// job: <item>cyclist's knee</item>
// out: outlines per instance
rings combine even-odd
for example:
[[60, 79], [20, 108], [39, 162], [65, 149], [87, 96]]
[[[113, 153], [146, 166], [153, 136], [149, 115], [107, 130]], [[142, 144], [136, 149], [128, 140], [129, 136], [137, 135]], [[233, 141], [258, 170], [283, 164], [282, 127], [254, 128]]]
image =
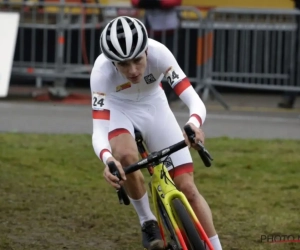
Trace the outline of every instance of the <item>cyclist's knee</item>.
[[193, 180], [193, 175], [190, 173], [184, 173], [184, 174], [177, 176], [174, 180], [175, 183], [177, 188], [184, 193], [184, 194], [190, 203], [197, 202], [197, 201], [199, 198], [199, 193], [195, 184]]
[[139, 160], [138, 156], [137, 151], [132, 148], [128, 147], [129, 148], [115, 148], [117, 149], [113, 150], [113, 154], [118, 161], [120, 162], [123, 167], [126, 167], [138, 161]]
[[[122, 148], [120, 147], [116, 148], [113, 152], [115, 158], [120, 162], [123, 167], [126, 167], [137, 162], [139, 160], [137, 150], [133, 149], [135, 148], [130, 146], [129, 144], [127, 148], [126, 146]], [[140, 184], [144, 183], [144, 178], [142, 172], [138, 170], [126, 176], [127, 180], [125, 183], [125, 187], [127, 188], [127, 192], [130, 188], [134, 188], [134, 191], [129, 191], [129, 193], [130, 197], [134, 198], [138, 188], [139, 190], [140, 188]]]
[[134, 138], [129, 133], [125, 133], [111, 139], [110, 142], [113, 156], [120, 162], [123, 167], [126, 167], [138, 161], [139, 160], [137, 147]]

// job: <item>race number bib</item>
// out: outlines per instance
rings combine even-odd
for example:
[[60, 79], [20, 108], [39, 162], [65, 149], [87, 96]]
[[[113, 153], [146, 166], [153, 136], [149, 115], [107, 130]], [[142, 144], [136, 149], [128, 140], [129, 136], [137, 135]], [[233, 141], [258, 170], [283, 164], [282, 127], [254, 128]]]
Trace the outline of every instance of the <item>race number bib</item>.
[[106, 102], [105, 97], [107, 96], [103, 93], [97, 92], [93, 92], [92, 97], [92, 106], [93, 110], [103, 110], [104, 108], [104, 106]]
[[167, 80], [171, 87], [172, 86], [173, 86], [174, 83], [179, 80], [179, 75], [171, 66], [167, 71], [165, 75], [165, 76]]

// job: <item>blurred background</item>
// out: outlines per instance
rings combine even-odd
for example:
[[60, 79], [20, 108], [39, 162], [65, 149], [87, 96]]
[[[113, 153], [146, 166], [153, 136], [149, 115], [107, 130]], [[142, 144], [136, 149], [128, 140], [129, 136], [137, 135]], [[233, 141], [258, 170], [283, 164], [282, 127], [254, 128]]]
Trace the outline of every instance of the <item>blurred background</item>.
[[[100, 0], [96, 1], [92, 0], [35, 0], [19, 1], [0, 0], [0, 12], [5, 13], [14, 12], [19, 14], [19, 23], [7, 96], [1, 100], [18, 100], [42, 103], [65, 103], [90, 105], [89, 76], [95, 60], [100, 53], [99, 38], [103, 27], [112, 19], [120, 15], [126, 15], [138, 18], [144, 22], [151, 37], [165, 44], [172, 52], [207, 106], [209, 112], [218, 112], [224, 114], [239, 114], [283, 117], [299, 118], [300, 106], [297, 97], [300, 90], [299, 58], [299, 1], [287, 0], [228, 1], [224, 0], [170, 0], [166, 1], [138, 0]], [[180, 113], [186, 108], [165, 82], [162, 83], [172, 108]]]
[[[144, 22], [151, 37], [163, 43], [171, 50], [207, 107], [207, 116], [203, 127], [206, 137], [205, 145], [214, 158], [213, 167], [205, 168], [196, 153], [192, 151], [195, 168], [195, 182], [210, 204], [214, 215], [214, 221], [224, 249], [237, 250], [275, 250], [299, 249], [299, 192], [300, 132], [299, 15], [300, 1], [282, 0], [131, 0], [123, 1], [99, 0], [0, 0], [0, 229], [0, 249], [54, 249], [103, 249], [140, 249], [140, 224], [134, 223], [135, 213], [132, 207], [119, 206], [114, 191], [103, 179], [101, 164], [92, 147], [92, 116], [89, 78], [94, 62], [100, 53], [99, 40], [102, 29], [111, 19], [123, 14], [138, 18]], [[184, 125], [189, 117], [189, 110], [173, 93], [164, 81], [163, 86], [172, 109], [180, 125]], [[291, 235], [295, 243], [277, 244], [265, 244], [262, 239], [273, 235]], [[18, 13], [19, 17], [9, 21], [7, 13]], [[3, 78], [9, 74], [8, 82]]]

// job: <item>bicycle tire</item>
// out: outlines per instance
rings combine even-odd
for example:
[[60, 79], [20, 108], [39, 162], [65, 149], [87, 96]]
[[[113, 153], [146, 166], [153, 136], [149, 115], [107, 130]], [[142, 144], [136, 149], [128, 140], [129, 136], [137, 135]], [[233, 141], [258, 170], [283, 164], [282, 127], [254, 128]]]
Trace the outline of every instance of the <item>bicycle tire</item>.
[[188, 249], [191, 250], [205, 250], [205, 248], [202, 241], [200, 236], [191, 218], [185, 207], [180, 199], [176, 198], [172, 200], [173, 207], [180, 221], [180, 223], [185, 231], [188, 239], [190, 241], [190, 245], [192, 245], [192, 249]]
[[[165, 208], [164, 207], [160, 199], [158, 197], [157, 202], [158, 208], [161, 218], [163, 222], [163, 227], [169, 232], [169, 236], [172, 238], [173, 242], [173, 243], [177, 249], [181, 249], [181, 247], [178, 241], [176, 233], [173, 227], [170, 219]], [[172, 242], [167, 242], [170, 243]]]

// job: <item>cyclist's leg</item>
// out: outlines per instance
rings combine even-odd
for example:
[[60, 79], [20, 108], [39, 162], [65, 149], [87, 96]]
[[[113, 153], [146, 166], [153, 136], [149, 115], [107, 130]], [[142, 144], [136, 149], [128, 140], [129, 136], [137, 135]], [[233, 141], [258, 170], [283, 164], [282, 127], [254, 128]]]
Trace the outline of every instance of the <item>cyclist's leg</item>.
[[[213, 223], [213, 219], [211, 211], [209, 206], [205, 199], [199, 192], [194, 182], [193, 173], [187, 173], [181, 172], [180, 174], [175, 176], [174, 181], [179, 190], [181, 190], [185, 195], [199, 220], [215, 250], [219, 250], [222, 249], [218, 236]], [[176, 170], [176, 164], [175, 167]]]
[[[139, 160], [135, 143], [134, 139], [127, 129], [123, 128], [119, 128], [110, 132], [110, 144], [112, 149], [112, 153], [115, 159], [119, 161], [124, 168], [138, 161]], [[128, 180], [124, 184], [126, 190], [129, 196], [134, 199], [139, 199], [145, 194], [146, 190], [144, 183], [144, 178], [141, 171], [136, 171], [126, 176]]]
[[[186, 196], [206, 233], [216, 250], [222, 249], [213, 223], [211, 210], [203, 197], [199, 192], [194, 182], [193, 173], [193, 165], [191, 156], [188, 148], [187, 147], [169, 156], [171, 157], [174, 166], [174, 170], [172, 167], [168, 167], [170, 174], [179, 190], [181, 190]], [[184, 139], [182, 131], [174, 115], [168, 106], [162, 103], [160, 106], [156, 108], [156, 112], [154, 117], [155, 121], [151, 125], [150, 134], [147, 134], [146, 140], [147, 146], [150, 151], [156, 151], [176, 143]]]
[[[163, 249], [164, 244], [162, 239], [160, 233], [156, 219], [151, 210], [150, 207], [147, 191], [145, 187], [144, 178], [140, 170], [126, 176], [128, 180], [124, 181], [124, 185], [132, 204], [137, 212], [142, 229], [143, 235], [142, 243], [145, 248], [150, 250], [153, 249]], [[113, 156], [120, 162], [123, 167], [125, 167], [138, 161], [139, 160], [137, 146], [134, 137], [134, 128], [132, 123], [125, 114], [115, 109], [111, 109], [110, 118], [109, 139]]]
[[[110, 115], [110, 123], [109, 132], [108, 136], [114, 158], [120, 162], [123, 167], [126, 167], [138, 161], [139, 159], [137, 146], [134, 137], [134, 128], [132, 123], [126, 115], [118, 110], [112, 108]], [[136, 171], [126, 176], [127, 180], [124, 185], [128, 194], [130, 198], [137, 200], [142, 198], [146, 194], [146, 189], [144, 183], [144, 178], [141, 171]]]

